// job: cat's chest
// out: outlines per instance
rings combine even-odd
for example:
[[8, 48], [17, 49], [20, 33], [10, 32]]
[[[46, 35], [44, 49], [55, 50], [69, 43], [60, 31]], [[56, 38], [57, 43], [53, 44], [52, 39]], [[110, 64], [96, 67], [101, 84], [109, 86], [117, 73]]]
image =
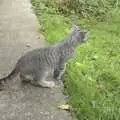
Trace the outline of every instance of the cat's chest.
[[72, 49], [64, 49], [64, 51], [62, 53], [62, 57], [67, 60], [68, 59], [72, 57], [74, 53], [74, 50]]

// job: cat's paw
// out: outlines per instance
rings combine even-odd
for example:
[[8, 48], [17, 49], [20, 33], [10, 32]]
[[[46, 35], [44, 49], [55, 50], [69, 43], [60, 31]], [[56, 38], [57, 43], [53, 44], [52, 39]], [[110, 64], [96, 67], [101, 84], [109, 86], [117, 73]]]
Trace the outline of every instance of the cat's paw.
[[48, 87], [51, 88], [55, 87], [55, 83], [52, 81], [50, 81]]
[[55, 83], [52, 81], [41, 81], [43, 82], [39, 82], [39, 85], [42, 87], [47, 88], [51, 88], [55, 87]]
[[56, 79], [57, 81], [61, 80], [62, 76], [58, 76]]

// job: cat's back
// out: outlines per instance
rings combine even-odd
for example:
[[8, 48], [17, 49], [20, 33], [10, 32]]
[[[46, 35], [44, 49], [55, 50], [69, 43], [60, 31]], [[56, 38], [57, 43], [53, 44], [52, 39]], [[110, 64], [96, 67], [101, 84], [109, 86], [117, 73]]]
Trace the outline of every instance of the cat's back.
[[48, 60], [52, 59], [56, 56], [58, 56], [58, 53], [56, 47], [52, 46], [48, 46], [50, 47], [41, 48], [33, 50], [28, 52], [23, 56], [19, 59], [18, 64], [22, 65], [31, 64], [31, 63], [36, 64], [37, 62], [41, 63], [40, 62], [44, 64], [44, 62], [48, 61]]
[[[42, 58], [46, 53], [46, 52], [50, 51], [50, 47], [45, 47], [47, 48], [41, 48], [33, 50], [28, 52], [19, 59], [20, 62], [24, 61], [28, 61], [32, 59], [32, 60], [38, 58]], [[49, 50], [48, 51], [48, 49], [49, 49]]]

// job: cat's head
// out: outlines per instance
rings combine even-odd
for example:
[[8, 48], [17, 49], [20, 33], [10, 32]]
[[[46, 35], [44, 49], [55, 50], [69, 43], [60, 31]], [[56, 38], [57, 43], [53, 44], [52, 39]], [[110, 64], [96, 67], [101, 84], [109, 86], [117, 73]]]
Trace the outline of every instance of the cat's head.
[[87, 41], [87, 37], [88, 31], [86, 30], [82, 30], [78, 27], [80, 26], [74, 25], [73, 30], [73, 34], [72, 35], [73, 39], [77, 40], [79, 43], [83, 43]]

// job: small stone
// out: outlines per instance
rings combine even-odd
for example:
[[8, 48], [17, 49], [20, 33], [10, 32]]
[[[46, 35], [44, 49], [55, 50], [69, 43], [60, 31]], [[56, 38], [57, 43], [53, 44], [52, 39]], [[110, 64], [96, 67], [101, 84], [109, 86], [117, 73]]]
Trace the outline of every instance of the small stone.
[[27, 42], [26, 47], [30, 47], [32, 46], [28, 43]]

